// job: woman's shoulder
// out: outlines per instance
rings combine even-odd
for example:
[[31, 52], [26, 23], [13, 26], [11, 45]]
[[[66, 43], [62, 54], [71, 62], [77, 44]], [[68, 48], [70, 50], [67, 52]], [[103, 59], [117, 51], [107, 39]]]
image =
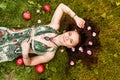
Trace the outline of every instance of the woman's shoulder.
[[45, 26], [48, 26], [56, 30], [59, 30], [59, 26], [61, 25], [58, 24], [49, 24]]

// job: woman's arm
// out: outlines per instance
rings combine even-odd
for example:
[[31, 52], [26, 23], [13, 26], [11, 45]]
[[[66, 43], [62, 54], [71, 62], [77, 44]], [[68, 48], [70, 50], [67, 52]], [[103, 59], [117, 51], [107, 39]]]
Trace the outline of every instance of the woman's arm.
[[52, 53], [47, 53], [41, 56], [36, 56], [29, 58], [31, 57], [27, 56], [25, 58], [23, 57], [24, 64], [28, 66], [35, 66], [35, 65], [48, 62], [54, 58], [55, 52], [50, 52]]
[[81, 18], [76, 15], [69, 7], [62, 3], [57, 7], [57, 9], [55, 11], [50, 24], [48, 25], [50, 26], [57, 30], [59, 29], [60, 25], [60, 21], [62, 16], [64, 12], [66, 13], [74, 19], [77, 25], [81, 28], [85, 27], [84, 26], [85, 21]]
[[28, 39], [26, 39], [21, 43], [22, 51], [23, 60], [25, 65], [29, 66], [33, 66], [41, 63], [45, 63], [49, 61], [54, 57], [55, 53], [55, 51], [53, 52], [47, 53], [41, 56], [29, 57], [30, 47], [30, 43], [32, 38]]

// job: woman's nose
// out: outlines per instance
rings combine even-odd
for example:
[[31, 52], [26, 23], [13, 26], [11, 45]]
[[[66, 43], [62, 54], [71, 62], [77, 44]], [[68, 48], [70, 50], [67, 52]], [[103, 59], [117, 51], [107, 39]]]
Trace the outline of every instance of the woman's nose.
[[69, 38], [70, 37], [66, 36], [66, 40], [69, 40]]

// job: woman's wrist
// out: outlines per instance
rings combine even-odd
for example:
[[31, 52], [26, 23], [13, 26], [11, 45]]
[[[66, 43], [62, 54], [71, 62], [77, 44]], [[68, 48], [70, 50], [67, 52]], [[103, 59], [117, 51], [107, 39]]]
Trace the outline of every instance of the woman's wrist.
[[77, 16], [76, 13], [72, 18], [75, 20]]
[[29, 59], [28, 55], [27, 57], [25, 57], [23, 56], [23, 59]]
[[73, 20], [75, 16], [78, 16], [75, 14], [72, 16]]
[[23, 57], [24, 59], [28, 59], [29, 58], [28, 54], [25, 54], [24, 52]]

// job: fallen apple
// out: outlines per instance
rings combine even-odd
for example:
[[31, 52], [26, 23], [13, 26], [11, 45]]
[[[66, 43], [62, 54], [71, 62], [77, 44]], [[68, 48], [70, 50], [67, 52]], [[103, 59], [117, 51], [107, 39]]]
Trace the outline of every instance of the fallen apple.
[[23, 59], [24, 58], [20, 57], [16, 60], [16, 64], [19, 66], [22, 66], [24, 64]]
[[45, 71], [45, 69], [44, 65], [40, 64], [39, 63], [36, 67], [36, 72], [41, 73]]
[[31, 15], [29, 11], [27, 11], [22, 14], [24, 15], [22, 15], [25, 20], [30, 20], [31, 19]]
[[50, 12], [51, 8], [50, 9], [50, 5], [46, 4], [43, 6], [44, 11], [46, 12]]

